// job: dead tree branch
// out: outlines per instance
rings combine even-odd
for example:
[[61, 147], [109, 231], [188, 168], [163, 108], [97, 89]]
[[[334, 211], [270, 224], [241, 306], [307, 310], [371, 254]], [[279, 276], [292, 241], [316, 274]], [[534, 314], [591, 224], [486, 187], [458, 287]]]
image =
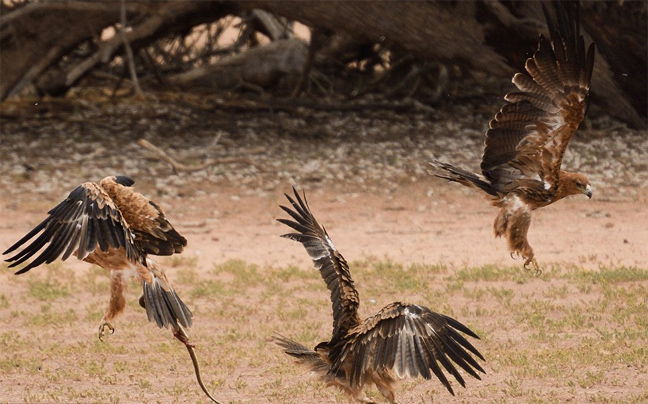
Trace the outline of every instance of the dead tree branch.
[[119, 31], [126, 53], [128, 64], [129, 69], [131, 77], [131, 81], [135, 90], [136, 96], [140, 97], [142, 96], [142, 92], [137, 75], [134, 58], [133, 52], [129, 42], [126, 36], [126, 0], [121, 0], [120, 21], [120, 27]]

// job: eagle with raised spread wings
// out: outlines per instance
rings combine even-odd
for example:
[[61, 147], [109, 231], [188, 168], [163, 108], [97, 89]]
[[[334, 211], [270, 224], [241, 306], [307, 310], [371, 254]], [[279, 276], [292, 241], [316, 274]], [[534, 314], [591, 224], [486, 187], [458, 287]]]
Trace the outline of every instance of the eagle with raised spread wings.
[[443, 370], [447, 371], [465, 388], [465, 382], [455, 364], [473, 377], [480, 379], [478, 372], [486, 373], [470, 353], [484, 360], [482, 354], [458, 331], [475, 338], [479, 338], [474, 332], [453, 318], [433, 312], [427, 307], [399, 302], [389, 304], [373, 316], [363, 320], [359, 317], [358, 310], [360, 301], [346, 261], [336, 248], [325, 230], [316, 220], [310, 211], [306, 198], [293, 189], [295, 199], [286, 195], [293, 208], [280, 207], [294, 219], [277, 219], [296, 231], [282, 236], [302, 243], [330, 290], [333, 313], [333, 330], [331, 340], [319, 343], [313, 350], [282, 336], [276, 336], [275, 341], [289, 355], [297, 358], [297, 362], [308, 367], [327, 385], [339, 387], [350, 399], [365, 403], [372, 402], [364, 393], [364, 387], [373, 383], [390, 403], [397, 403], [395, 396], [395, 385], [399, 379], [419, 376], [429, 380], [435, 375], [453, 396], [453, 389]]
[[525, 67], [528, 74], [516, 73], [512, 81], [520, 91], [508, 93], [504, 98], [507, 102], [489, 123], [481, 165], [481, 175], [436, 160], [431, 164], [442, 171], [434, 174], [439, 177], [483, 191], [493, 200], [493, 205], [500, 209], [494, 223], [494, 232], [497, 237], [506, 236], [511, 255], [516, 254], [525, 260], [524, 267], [532, 264], [537, 274], [540, 270], [527, 237], [533, 210], [553, 203], [569, 195], [584, 194], [592, 198], [592, 189], [588, 180], [584, 175], [561, 170], [563, 156], [570, 140], [585, 116], [594, 62], [594, 43], [590, 44], [586, 53], [583, 37], [580, 33], [578, 17], [578, 2], [555, 2], [559, 29], [554, 29], [552, 20], [543, 5], [551, 35], [551, 42], [540, 35], [537, 51], [526, 62]]
[[113, 319], [124, 310], [126, 302], [124, 294], [126, 286], [124, 278], [128, 275], [135, 275], [144, 287], [140, 303], [146, 310], [149, 321], [154, 321], [159, 327], [172, 328], [176, 337], [182, 341], [184, 333], [180, 326], [191, 327], [193, 315], [171, 286], [164, 272], [148, 255], [169, 255], [182, 252], [187, 243], [186, 239], [177, 232], [167, 220], [161, 207], [131, 188], [135, 181], [126, 176], [110, 176], [101, 180], [99, 184], [87, 182], [80, 185], [70, 192], [67, 198], [48, 212], [49, 216], [32, 230], [3, 253], [8, 255], [29, 242], [20, 252], [7, 259], [10, 268], [19, 266], [30, 259], [35, 258], [15, 274], [21, 274], [44, 263], [48, 264], [59, 258], [65, 260], [72, 255], [83, 261], [99, 266], [111, 272], [111, 293], [109, 306], [99, 324], [98, 339], [103, 340], [106, 328], [114, 333]]
[[182, 252], [187, 242], [168, 221], [162, 208], [132, 188], [134, 181], [128, 176], [109, 176], [97, 183], [89, 182], [83, 183], [70, 192], [66, 199], [48, 212], [49, 216], [32, 230], [3, 253], [8, 255], [29, 242], [21, 251], [5, 261], [12, 262], [9, 267], [16, 267], [35, 257], [32, 261], [15, 273], [21, 274], [44, 263], [48, 264], [60, 258], [64, 261], [72, 255], [83, 261], [99, 266], [111, 272], [110, 301], [99, 326], [98, 337], [102, 341], [107, 327], [114, 334], [113, 319], [124, 310], [126, 302], [124, 294], [126, 288], [125, 277], [134, 276], [142, 283], [143, 291], [138, 303], [146, 310], [148, 320], [157, 324], [161, 328], [171, 328], [174, 336], [185, 345], [191, 358], [198, 383], [209, 399], [218, 404], [203, 383], [194, 349], [185, 330], [192, 325], [192, 313], [171, 286], [164, 272], [148, 255], [166, 256]]

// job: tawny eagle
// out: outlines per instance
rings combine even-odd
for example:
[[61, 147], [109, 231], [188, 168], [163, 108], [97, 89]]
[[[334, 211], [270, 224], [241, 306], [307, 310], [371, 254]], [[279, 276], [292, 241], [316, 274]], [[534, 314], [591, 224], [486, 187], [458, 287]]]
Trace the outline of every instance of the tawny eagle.
[[352, 400], [364, 403], [372, 402], [363, 392], [366, 385], [374, 384], [390, 403], [397, 403], [395, 396], [395, 385], [398, 380], [407, 377], [438, 378], [450, 393], [454, 395], [453, 389], [443, 370], [444, 369], [465, 387], [465, 382], [455, 364], [473, 377], [480, 379], [478, 372], [485, 372], [470, 352], [483, 360], [483, 355], [458, 331], [475, 338], [479, 338], [473, 331], [453, 318], [433, 312], [427, 307], [399, 302], [389, 304], [373, 316], [363, 320], [359, 317], [358, 310], [360, 301], [346, 261], [334, 245], [324, 228], [320, 226], [310, 211], [306, 198], [301, 196], [293, 188], [295, 199], [286, 195], [293, 208], [280, 207], [294, 219], [277, 219], [296, 231], [282, 236], [302, 243], [330, 290], [333, 313], [333, 328], [331, 340], [319, 343], [313, 350], [282, 336], [276, 336], [275, 341], [287, 354], [297, 358], [297, 362], [308, 367], [327, 385], [338, 387]]
[[35, 258], [15, 274], [21, 274], [44, 263], [50, 263], [60, 258], [64, 261], [72, 255], [83, 261], [99, 266], [111, 272], [111, 293], [109, 305], [100, 323], [98, 333], [99, 339], [103, 339], [106, 327], [114, 333], [113, 319], [125, 309], [125, 276], [136, 275], [143, 287], [143, 294], [140, 298], [140, 303], [146, 310], [149, 321], [154, 321], [160, 327], [172, 328], [175, 336], [182, 341], [186, 336], [179, 326], [190, 327], [192, 323], [192, 314], [171, 286], [163, 270], [148, 255], [169, 255], [182, 252], [188, 241], [177, 232], [167, 220], [162, 208], [131, 188], [135, 181], [125, 176], [110, 176], [101, 180], [99, 184], [91, 182], [83, 183], [70, 192], [67, 198], [48, 212], [49, 216], [32, 230], [3, 253], [8, 255], [29, 242], [22, 250], [6, 260], [13, 263], [8, 267], [17, 267], [30, 259]]
[[525, 62], [526, 74], [516, 73], [512, 80], [519, 91], [509, 93], [504, 97], [507, 102], [489, 123], [481, 165], [481, 175], [452, 165], [435, 160], [432, 165], [439, 169], [435, 175], [485, 192], [492, 200], [499, 212], [494, 222], [494, 232], [497, 237], [506, 236], [512, 257], [514, 253], [525, 259], [524, 268], [532, 264], [538, 274], [540, 271], [527, 237], [533, 210], [553, 203], [569, 195], [584, 194], [591, 198], [592, 190], [589, 181], [584, 175], [560, 170], [566, 148], [586, 113], [594, 60], [594, 43], [590, 44], [586, 53], [583, 37], [579, 31], [577, 2], [557, 3], [558, 28], [556, 31], [546, 9], [545, 13], [551, 34], [551, 42], [540, 35], [537, 51]]

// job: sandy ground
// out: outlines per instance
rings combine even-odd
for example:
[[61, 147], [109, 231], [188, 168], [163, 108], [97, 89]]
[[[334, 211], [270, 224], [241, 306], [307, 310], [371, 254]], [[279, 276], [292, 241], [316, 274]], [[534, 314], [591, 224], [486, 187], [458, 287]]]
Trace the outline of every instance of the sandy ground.
[[[405, 263], [442, 263], [454, 266], [479, 266], [487, 264], [510, 266], [521, 264], [509, 257], [505, 240], [493, 237], [492, 223], [497, 211], [488, 201], [471, 191], [431, 178], [404, 185], [388, 193], [336, 192], [318, 188], [307, 190], [307, 198], [321, 221], [349, 258], [360, 259], [368, 257], [385, 258]], [[644, 266], [648, 259], [648, 193], [644, 190], [631, 197], [621, 197], [617, 194], [598, 193], [591, 201], [584, 197], [573, 196], [534, 213], [529, 238], [540, 264], [570, 263], [592, 269], [604, 265]], [[262, 196], [244, 195], [243, 190], [230, 187], [220, 189], [215, 197], [194, 197], [165, 204], [176, 227], [190, 240], [184, 256], [195, 255], [203, 261], [215, 263], [233, 259], [242, 259], [260, 266], [278, 266], [309, 262], [300, 249], [291, 248], [280, 236], [286, 229], [274, 219], [285, 216], [278, 205], [287, 203], [282, 193], [291, 193], [291, 185], [286, 183], [285, 188]], [[21, 205], [6, 200], [0, 209], [0, 245], [8, 246], [44, 218], [45, 210], [24, 212]], [[54, 200], [48, 204], [53, 206], [58, 202]], [[42, 201], [44, 208], [49, 201]]]
[[[452, 269], [466, 266], [497, 265], [498, 266], [521, 265], [507, 254], [504, 240], [492, 237], [491, 223], [496, 210], [477, 196], [431, 178], [404, 185], [390, 193], [334, 192], [319, 188], [309, 190], [307, 196], [317, 217], [324, 224], [338, 247], [349, 260], [361, 260], [369, 256], [404, 263], [445, 263]], [[198, 258], [199, 271], [207, 271], [214, 264], [237, 258], [258, 265], [260, 268], [298, 265], [300, 268], [310, 268], [310, 262], [302, 248], [278, 236], [287, 230], [274, 220], [285, 216], [277, 205], [285, 202], [281, 189], [263, 196], [244, 196], [239, 188], [222, 188], [215, 197], [194, 197], [190, 201], [178, 200], [165, 204], [169, 217], [190, 241], [184, 256]], [[536, 213], [529, 237], [543, 268], [551, 265], [574, 265], [596, 271], [601, 265], [645, 267], [648, 261], [648, 201], [644, 192], [632, 198], [598, 195], [592, 201], [584, 197], [568, 199]], [[0, 246], [7, 247], [25, 233], [44, 216], [39, 202], [39, 213], [11, 201], [2, 201], [0, 215]], [[11, 387], [7, 402], [42, 402], [43, 397], [32, 392], [39, 386], [38, 378], [24, 380]], [[73, 327], [81, 332], [74, 337], [66, 336], [63, 345], [95, 340], [95, 321], [79, 319]], [[135, 333], [147, 323], [139, 309], [127, 308], [125, 319], [119, 321], [120, 332]], [[174, 402], [177, 398], [167, 401], [164, 394], [143, 396], [135, 395], [138, 385], [122, 386], [130, 395], [110, 393], [120, 398], [118, 402]], [[49, 351], [45, 364], [65, 373], [65, 367], [74, 366], [65, 360], [57, 365], [56, 342], [61, 336], [42, 341], [40, 347]], [[478, 392], [480, 389], [499, 389], [505, 382], [503, 374], [487, 375], [483, 387], [470, 380], [469, 389]], [[230, 375], [254, 385], [264, 383], [264, 375], [246, 376], [250, 370], [240, 369]], [[233, 402], [283, 402], [279, 400], [241, 398], [234, 390], [225, 395], [220, 389], [217, 396], [228, 398]], [[211, 329], [218, 333], [222, 328], [216, 319], [198, 316], [198, 330]], [[86, 300], [83, 292], [72, 299], [57, 299], [59, 310]], [[448, 398], [448, 402], [491, 402], [477, 397], [451, 400], [445, 392], [436, 389], [435, 396]], [[321, 324], [319, 334], [325, 337], [329, 313], [324, 309], [317, 317]], [[170, 338], [149, 325], [149, 338], [160, 343]], [[0, 284], [0, 295], [14, 296], [16, 285], [12, 282]], [[82, 273], [87, 270], [85, 263], [71, 261], [66, 266]], [[11, 311], [30, 311], [34, 309], [17, 301], [12, 302]], [[51, 402], [60, 401], [60, 397], [74, 397], [72, 401], [95, 402], [96, 399], [63, 394]], [[578, 402], [585, 397], [559, 388], [555, 389]], [[94, 389], [92, 381], [75, 383], [73, 389]], [[301, 399], [298, 402], [337, 402], [336, 398]], [[297, 387], [310, 379], [303, 372], [294, 377]], [[107, 297], [104, 290], [98, 296], [88, 296], [103, 306]], [[111, 343], [128, 348], [131, 345], [116, 336]], [[537, 291], [538, 285], [528, 288], [516, 287], [516, 292]], [[309, 292], [313, 297], [325, 297], [324, 284], [321, 291]], [[629, 394], [638, 390], [620, 388], [614, 394]], [[578, 293], [569, 296], [574, 302], [586, 298]], [[402, 402], [409, 402], [407, 393], [400, 391]], [[190, 374], [185, 374], [185, 383], [194, 383]], [[137, 364], [129, 371], [137, 378]], [[190, 402], [205, 402], [204, 399], [194, 398]], [[417, 392], [409, 400], [420, 400]], [[168, 272], [172, 280], [176, 276], [171, 269]], [[211, 371], [207, 366], [202, 373], [209, 374]], [[289, 193], [290, 185], [286, 184], [285, 191]], [[137, 296], [131, 291], [131, 301]]]
[[[264, 270], [290, 265], [308, 269], [311, 263], [301, 247], [278, 236], [288, 230], [274, 219], [286, 216], [279, 208], [293, 185], [305, 190], [312, 209], [349, 262], [370, 257], [405, 263], [444, 264], [451, 270], [476, 266], [520, 266], [522, 262], [510, 259], [504, 240], [494, 238], [491, 226], [497, 210], [475, 192], [427, 175], [424, 162], [442, 153], [437, 145], [426, 154], [427, 142], [445, 142], [444, 138], [412, 137], [401, 141], [378, 134], [368, 139], [328, 139], [326, 133], [300, 140], [288, 135], [260, 139], [251, 135], [230, 136], [228, 153], [248, 156], [252, 163], [219, 171], [173, 174], [167, 165], [153, 157], [142, 158], [142, 151], [133, 145], [134, 133], [107, 140], [99, 135], [83, 135], [57, 130], [48, 141], [41, 132], [57, 125], [20, 121], [3, 125], [3, 194], [0, 198], [0, 249], [4, 250], [43, 219], [46, 213], [78, 183], [118, 172], [134, 176], [138, 190], [159, 202], [176, 228], [190, 241], [182, 256], [197, 263], [197, 274], [206, 273], [216, 264], [239, 258]], [[610, 165], [593, 172], [594, 198], [571, 197], [534, 213], [529, 239], [541, 267], [573, 266], [594, 272], [603, 266], [645, 268], [648, 262], [648, 195], [645, 156], [641, 149], [633, 154], [634, 136], [645, 141], [645, 131], [628, 135], [626, 154], [608, 159], [628, 168], [616, 177], [609, 175]], [[73, 348], [94, 340], [96, 318], [107, 298], [103, 291], [90, 292], [77, 287], [75, 295], [54, 300], [57, 310], [82, 310], [72, 323], [76, 331], [72, 336], [55, 324], [22, 331], [19, 316], [39, 310], [25, 293], [31, 276], [43, 278], [45, 272], [23, 274], [17, 282], [6, 268], [0, 286], [0, 296], [5, 296], [3, 343], [16, 337], [38, 342], [35, 348], [43, 352], [43, 366], [65, 374], [75, 363], [60, 355], [71, 355], [81, 362], [88, 355], [98, 355], [109, 362], [112, 354], [104, 350], [139, 349], [143, 343], [137, 338], [144, 326], [151, 345], [159, 338], [173, 346], [171, 338], [147, 324], [141, 311], [128, 307], [121, 328], [133, 341], [113, 339], [110, 345], [92, 345], [84, 355]], [[65, 387], [67, 380], [42, 376], [18, 368], [6, 369], [0, 385], [0, 402], [55, 402], [66, 401], [103, 402], [99, 397], [67, 395], [64, 387], [49, 396], [37, 392], [52, 390], [50, 383]], [[107, 387], [115, 402], [173, 402], [166, 393], [137, 396], [138, 364], [129, 362], [130, 382], [116, 376], [101, 388], [86, 373], [77, 374], [68, 389], [105, 392]], [[494, 402], [485, 392], [505, 391], [507, 378], [490, 369], [482, 384], [470, 381], [466, 394], [453, 398], [438, 390], [426, 401], [419, 393], [400, 392], [404, 402], [442, 401], [453, 402]], [[229, 390], [219, 392], [226, 402], [284, 402], [280, 397], [241, 397], [233, 385], [266, 386], [268, 375], [240, 364], [223, 377]], [[187, 146], [176, 135], [151, 139], [183, 160], [204, 159], [199, 149], [209, 153], [211, 141], [205, 134], [196, 136]], [[602, 386], [596, 391], [619, 397], [639, 391], [646, 376], [643, 370], [612, 369], [620, 379], [633, 379], [631, 388]], [[557, 401], [585, 402], [586, 392], [531, 382], [526, 388], [549, 389]], [[207, 337], [208, 328], [217, 340], [228, 326], [217, 317], [198, 316], [197, 336]], [[377, 158], [371, 145], [380, 145], [387, 152], [397, 148], [409, 160], [365, 161], [355, 152], [366, 146], [370, 159]], [[264, 306], [241, 326], [250, 334], [280, 307]], [[463, 163], [479, 152], [480, 128], [465, 139], [473, 154], [447, 153]], [[323, 309], [308, 319], [319, 323], [318, 333], [325, 337], [330, 313]], [[574, 146], [574, 150], [598, 149], [602, 156], [612, 149], [600, 148], [601, 136]], [[322, 297], [326, 308], [326, 292], [323, 283], [318, 291], [296, 291], [301, 298]], [[75, 273], [87, 274], [87, 265], [71, 260], [64, 266]], [[509, 286], [522, 294], [546, 286], [535, 283]], [[308, 375], [297, 372], [288, 386], [307, 386]], [[592, 297], [573, 289], [565, 301], [582, 302]], [[176, 382], [194, 388], [191, 373], [175, 378]], [[151, 376], [153, 385], [166, 381], [166, 368]], [[297, 402], [337, 402], [331, 395]], [[576, 152], [569, 160], [587, 168], [591, 162], [580, 161]], [[219, 308], [223, 304], [216, 295], [207, 302]], [[186, 402], [205, 402], [198, 393]], [[270, 156], [272, 161], [255, 159], [257, 155]], [[255, 302], [254, 286], [247, 298]], [[61, 120], [62, 127], [79, 123]], [[417, 117], [401, 123], [407, 128]], [[405, 167], [395, 175], [391, 167]], [[179, 275], [168, 269], [172, 281]], [[505, 333], [493, 338], [513, 338]], [[3, 352], [5, 361], [12, 354]]]

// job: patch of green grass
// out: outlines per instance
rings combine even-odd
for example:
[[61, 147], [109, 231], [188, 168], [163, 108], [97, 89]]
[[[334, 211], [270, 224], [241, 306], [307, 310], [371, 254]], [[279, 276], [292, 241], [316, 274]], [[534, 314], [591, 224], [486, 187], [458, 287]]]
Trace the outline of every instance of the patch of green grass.
[[212, 273], [216, 275], [223, 274], [229, 274], [233, 279], [230, 286], [239, 289], [243, 289], [247, 287], [258, 285], [264, 281], [265, 277], [258, 269], [256, 265], [246, 263], [245, 261], [239, 260], [229, 260], [224, 263], [215, 266]]
[[591, 403], [602, 404], [645, 404], [648, 400], [648, 391], [640, 393], [632, 394], [622, 397], [618, 397], [614, 395], [609, 395], [602, 392], [596, 393], [588, 397], [588, 399]]
[[306, 308], [300, 306], [290, 309], [284, 309], [280, 308], [277, 312], [279, 319], [285, 321], [289, 320], [298, 321], [306, 318], [308, 311]]
[[10, 307], [9, 300], [6, 295], [2, 294], [0, 294], [0, 309], [7, 309]]
[[455, 281], [449, 281], [445, 283], [445, 289], [448, 294], [452, 294], [463, 290], [465, 286], [463, 281], [457, 280]]
[[51, 301], [60, 298], [65, 298], [70, 296], [70, 288], [66, 285], [55, 279], [49, 278], [43, 281], [39, 280], [30, 280], [27, 282], [29, 295], [41, 301]]
[[288, 267], [272, 268], [268, 269], [267, 273], [269, 278], [276, 279], [281, 281], [286, 282], [311, 279], [319, 276], [314, 269], [305, 270], [301, 270], [295, 266], [286, 266]]
[[42, 304], [40, 313], [33, 313], [25, 319], [25, 324], [31, 326], [39, 326], [43, 327], [58, 326], [65, 326], [74, 324], [78, 319], [75, 311], [72, 308], [61, 311], [53, 310], [51, 304]]
[[514, 290], [502, 287], [501, 288], [497, 288], [489, 286], [485, 289], [503, 306], [506, 307], [510, 307], [512, 299], [516, 295]]
[[30, 362], [30, 358], [26, 358], [25, 356], [18, 354], [25, 349], [26, 342], [19, 334], [12, 332], [2, 332], [0, 335], [0, 358], [0, 373], [5, 373], [15, 371], [19, 371], [29, 366]]
[[486, 265], [479, 267], [468, 267], [460, 269], [453, 275], [447, 276], [446, 281], [456, 281], [471, 282], [486, 281], [490, 282], [499, 281], [514, 281], [517, 283], [522, 283], [526, 282], [530, 272], [520, 268], [521, 267], [500, 267], [492, 265]]
[[228, 296], [233, 294], [233, 291], [227, 287], [224, 283], [218, 280], [206, 280], [195, 285], [189, 292], [189, 295], [193, 298], [218, 298], [224, 296]]
[[84, 360], [80, 361], [78, 365], [82, 370], [86, 372], [87, 376], [92, 377], [92, 378], [105, 376], [107, 371], [104, 361], [99, 362], [94, 359]]
[[356, 284], [364, 286], [360, 293], [374, 294], [374, 288], [382, 288], [384, 292], [392, 294], [398, 299], [404, 292], [413, 293], [420, 293], [425, 291], [429, 288], [431, 276], [448, 273], [445, 265], [434, 265], [412, 264], [408, 266], [389, 260], [378, 260], [374, 258], [370, 258], [362, 261], [355, 261], [351, 263], [350, 268], [353, 277]]
[[636, 282], [648, 280], [648, 269], [644, 269], [636, 267], [628, 267], [624, 266], [611, 268], [612, 267], [603, 266], [597, 271], [586, 271], [578, 269], [572, 269], [568, 272], [567, 277], [577, 280], [586, 281], [595, 284], [603, 284], [629, 282]]
[[569, 291], [567, 285], [563, 285], [558, 287], [556, 286], [551, 285], [547, 291], [543, 292], [543, 297], [550, 299], [557, 299], [555, 298], [565, 299], [567, 296]]
[[165, 260], [164, 264], [172, 268], [181, 268], [196, 269], [198, 262], [198, 257], [194, 255], [195, 256], [181, 255], [175, 254]]
[[524, 396], [526, 392], [523, 388], [523, 384], [521, 380], [516, 378], [517, 379], [510, 379], [504, 380], [505, 387], [504, 392], [507, 396], [514, 397], [520, 397]]
[[78, 278], [78, 284], [82, 290], [91, 292], [94, 295], [104, 295], [110, 292], [110, 273], [103, 268], [93, 265], [88, 268], [84, 275]]
[[153, 384], [149, 380], [145, 379], [142, 378], [137, 381], [139, 388], [146, 390], [151, 389], [151, 388]]
[[190, 286], [200, 285], [202, 281], [201, 276], [196, 269], [197, 268], [179, 268], [175, 270], [173, 274], [174, 284]]

